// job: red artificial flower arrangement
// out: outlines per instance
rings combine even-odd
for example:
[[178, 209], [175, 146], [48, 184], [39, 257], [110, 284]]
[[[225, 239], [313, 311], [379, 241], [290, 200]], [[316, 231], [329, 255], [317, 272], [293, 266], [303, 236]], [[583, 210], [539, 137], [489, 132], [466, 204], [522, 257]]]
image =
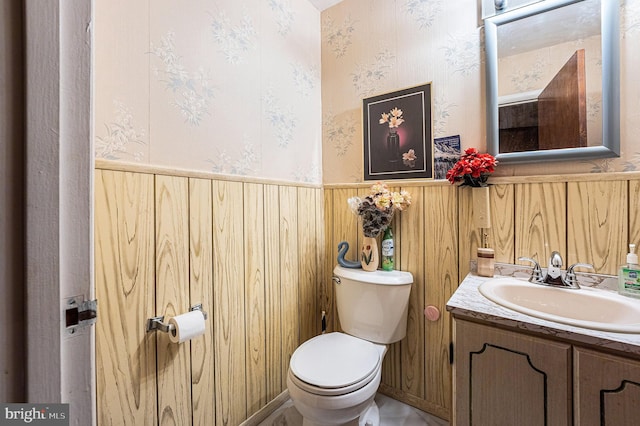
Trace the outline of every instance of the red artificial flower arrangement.
[[480, 187], [487, 186], [487, 180], [490, 174], [495, 171], [495, 167], [498, 163], [492, 155], [488, 154], [479, 154], [477, 148], [468, 148], [457, 163], [447, 172], [446, 177], [452, 184], [462, 181], [461, 186], [467, 185], [474, 187]]

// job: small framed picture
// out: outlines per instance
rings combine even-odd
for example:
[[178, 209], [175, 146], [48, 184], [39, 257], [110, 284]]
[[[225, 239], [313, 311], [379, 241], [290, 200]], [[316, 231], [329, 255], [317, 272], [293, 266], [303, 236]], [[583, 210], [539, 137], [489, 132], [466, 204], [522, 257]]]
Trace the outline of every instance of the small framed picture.
[[457, 162], [460, 158], [461, 154], [460, 135], [456, 135], [454, 136], [450, 136], [434, 139], [435, 172], [434, 175], [435, 179], [445, 179], [447, 171], [451, 169]]
[[431, 83], [422, 85], [364, 99], [363, 98], [364, 150], [364, 180], [409, 179], [432, 179], [434, 170], [433, 142], [431, 117], [432, 113], [431, 96]]

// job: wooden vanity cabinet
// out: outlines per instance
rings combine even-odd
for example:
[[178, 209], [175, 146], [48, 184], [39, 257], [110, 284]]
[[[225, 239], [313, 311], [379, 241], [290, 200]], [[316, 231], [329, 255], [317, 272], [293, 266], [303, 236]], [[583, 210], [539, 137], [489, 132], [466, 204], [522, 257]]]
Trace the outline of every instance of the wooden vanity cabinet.
[[477, 323], [455, 318], [454, 325], [454, 336], [455, 340], [453, 426], [514, 426], [545, 425], [606, 426], [640, 426], [640, 360], [628, 358], [549, 339], [498, 328], [492, 325]]
[[628, 359], [579, 347], [574, 347], [574, 407], [575, 425], [586, 426], [595, 425], [628, 426], [640, 424], [640, 361]]
[[455, 319], [454, 400], [453, 425], [464, 426], [468, 425], [489, 426], [572, 425], [571, 402], [572, 397], [571, 374], [571, 345], [539, 338], [462, 320]]

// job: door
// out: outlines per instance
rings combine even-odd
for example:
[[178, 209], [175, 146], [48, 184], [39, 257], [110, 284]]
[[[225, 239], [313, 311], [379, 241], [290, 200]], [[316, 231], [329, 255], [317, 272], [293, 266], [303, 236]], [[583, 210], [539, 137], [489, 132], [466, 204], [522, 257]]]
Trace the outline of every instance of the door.
[[24, 104], [24, 45], [22, 11], [22, 3], [15, 1], [0, 3], [0, 37], [3, 41], [0, 45], [0, 57], [2, 61], [0, 68], [0, 80], [3, 84], [0, 95], [0, 176], [0, 247], [0, 322], [3, 333], [3, 344], [0, 348], [0, 369], [2, 376], [0, 383], [0, 401], [7, 403], [15, 403], [23, 401], [25, 397], [24, 373], [25, 369], [24, 352], [26, 348], [25, 336], [26, 328], [23, 319], [25, 302], [23, 289], [24, 275], [24, 202], [23, 197], [25, 185], [24, 178], [24, 127], [25, 123]]
[[538, 116], [539, 120], [538, 131], [539, 144], [538, 149], [542, 150], [551, 149], [587, 147], [586, 88], [585, 59], [584, 48], [576, 51], [549, 83], [538, 97]]
[[574, 355], [575, 407], [575, 424], [583, 426], [596, 425], [629, 426], [638, 424], [640, 416], [640, 361], [633, 360], [576, 347]]
[[460, 426], [473, 425], [486, 426], [571, 425], [571, 383], [570, 368], [571, 346], [551, 341], [462, 320], [455, 320], [454, 393], [455, 397], [454, 424]]

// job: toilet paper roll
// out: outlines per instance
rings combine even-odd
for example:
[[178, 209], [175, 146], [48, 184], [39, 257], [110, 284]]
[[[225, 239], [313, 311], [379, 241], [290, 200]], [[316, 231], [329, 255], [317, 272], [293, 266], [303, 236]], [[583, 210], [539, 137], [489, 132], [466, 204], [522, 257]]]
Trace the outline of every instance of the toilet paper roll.
[[174, 326], [174, 330], [169, 332], [169, 337], [172, 343], [181, 343], [201, 335], [205, 333], [205, 320], [203, 312], [199, 310], [195, 310], [190, 312], [173, 317], [169, 320], [169, 324]]

